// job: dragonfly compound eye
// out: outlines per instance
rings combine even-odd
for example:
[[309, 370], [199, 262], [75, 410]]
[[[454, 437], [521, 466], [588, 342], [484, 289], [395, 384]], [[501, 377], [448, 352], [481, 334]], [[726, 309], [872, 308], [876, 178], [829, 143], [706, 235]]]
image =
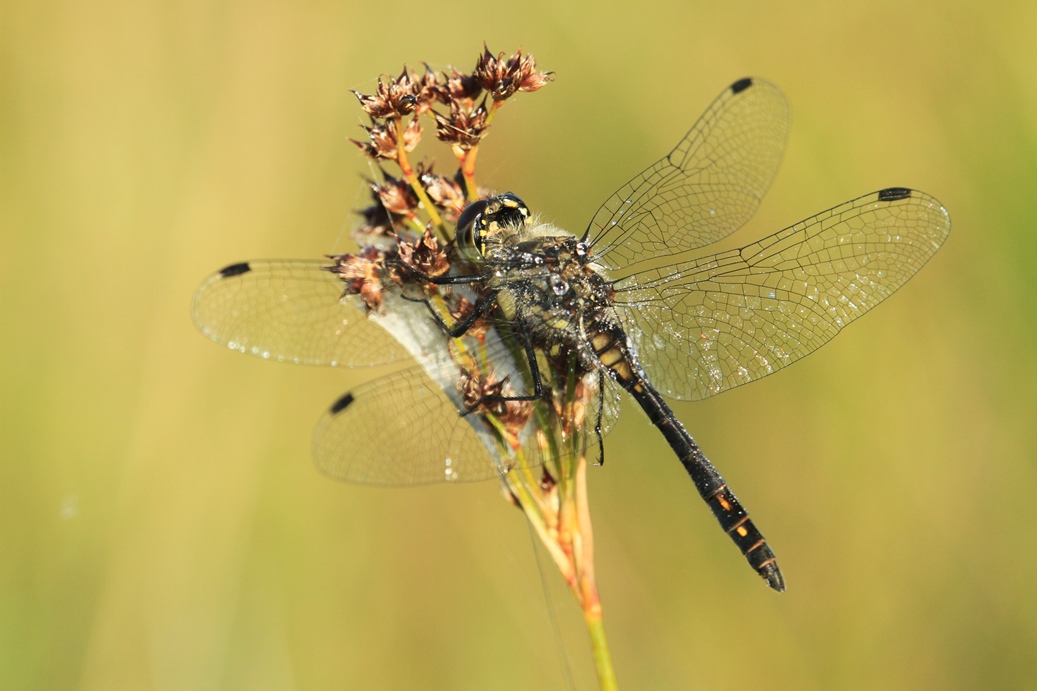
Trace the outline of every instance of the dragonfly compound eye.
[[461, 212], [456, 225], [456, 236], [460, 244], [464, 247], [479, 249], [480, 253], [482, 249], [481, 224], [481, 217], [489, 202], [488, 200], [479, 200], [470, 204]]

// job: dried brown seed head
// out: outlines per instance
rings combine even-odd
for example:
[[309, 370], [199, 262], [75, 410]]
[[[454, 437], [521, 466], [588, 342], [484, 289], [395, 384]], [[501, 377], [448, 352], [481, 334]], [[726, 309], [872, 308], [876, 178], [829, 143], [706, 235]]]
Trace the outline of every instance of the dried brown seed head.
[[364, 248], [359, 254], [347, 254], [329, 257], [336, 263], [327, 269], [340, 277], [345, 284], [344, 295], [359, 295], [369, 311], [377, 310], [381, 306], [384, 290], [383, 277], [385, 269], [385, 253], [373, 247]]
[[380, 184], [369, 182], [370, 186], [380, 202], [389, 214], [403, 218], [414, 218], [419, 205], [418, 197], [406, 179], [396, 179], [383, 171], [384, 181]]
[[451, 178], [433, 173], [431, 164], [426, 171], [419, 166], [419, 179], [426, 190], [433, 203], [444, 212], [444, 215], [449, 222], [456, 223], [457, 218], [467, 203], [463, 186], [457, 177]]
[[487, 111], [481, 105], [474, 110], [469, 110], [453, 103], [448, 117], [435, 112], [437, 136], [440, 140], [457, 146], [464, 150], [468, 150], [477, 146], [486, 130]]
[[448, 254], [440, 245], [436, 237], [432, 234], [431, 229], [427, 228], [424, 233], [413, 242], [401, 240], [398, 245], [398, 253], [401, 261], [427, 277], [437, 277], [446, 273], [450, 267]]
[[[371, 127], [361, 126], [368, 134], [369, 142], [363, 142], [350, 139], [371, 159], [398, 160], [398, 150], [397, 129], [394, 121], [372, 125]], [[419, 142], [422, 134], [422, 128], [416, 115], [408, 124], [404, 130], [404, 149], [408, 152], [413, 150]]]
[[415, 86], [405, 66], [400, 76], [394, 79], [385, 75], [379, 78], [375, 95], [366, 95], [353, 90], [364, 110], [373, 118], [400, 117], [410, 114], [418, 107], [418, 100], [415, 95]]
[[380, 195], [381, 185], [371, 180], [366, 180], [371, 194], [372, 204], [362, 209], [355, 211], [363, 220], [363, 225], [354, 232], [354, 237], [360, 246], [365, 246], [374, 244], [382, 248], [395, 245], [395, 230], [405, 224], [409, 215], [392, 214], [387, 210]]
[[350, 138], [349, 140], [364, 152], [367, 157], [374, 159], [396, 159], [396, 136], [395, 127], [390, 123], [384, 123], [370, 127], [360, 126], [366, 131], [369, 141], [362, 141]]
[[458, 387], [465, 409], [481, 414], [494, 416], [504, 427], [507, 441], [514, 449], [519, 446], [520, 433], [531, 418], [533, 410], [532, 401], [499, 400], [502, 398], [516, 395], [506, 377], [498, 381], [493, 374], [483, 375], [477, 372], [462, 369]]
[[504, 101], [518, 91], [532, 92], [539, 89], [554, 78], [554, 72], [537, 72], [535, 60], [532, 55], [523, 55], [521, 49], [508, 59], [503, 52], [494, 56], [484, 44], [484, 51], [477, 62], [473, 75], [482, 89], [486, 90], [494, 101]]
[[446, 77], [434, 72], [426, 63], [424, 75], [417, 77], [412, 76], [412, 92], [416, 101], [416, 115], [430, 112], [432, 106], [439, 98], [439, 94], [444, 85]]
[[441, 77], [434, 91], [436, 98], [441, 104], [449, 106], [457, 105], [471, 107], [482, 92], [482, 89], [474, 75], [461, 72], [451, 66], [451, 72], [449, 76], [444, 73]]

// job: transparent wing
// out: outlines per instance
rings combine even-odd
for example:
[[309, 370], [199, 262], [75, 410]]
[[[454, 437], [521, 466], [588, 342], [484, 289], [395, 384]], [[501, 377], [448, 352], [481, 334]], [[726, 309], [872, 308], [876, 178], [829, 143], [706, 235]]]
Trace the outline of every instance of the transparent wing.
[[315, 462], [321, 470], [334, 478], [353, 482], [382, 485], [409, 485], [445, 481], [482, 480], [501, 475], [505, 469], [496, 465], [479, 435], [441, 388], [420, 368], [409, 368], [363, 385], [337, 400], [322, 417], [316, 429], [313, 444]]
[[[476, 414], [462, 417], [460, 402], [436, 382], [459, 378], [457, 370], [451, 363], [433, 377], [420, 367], [409, 368], [372, 381], [344, 395], [329, 408], [318, 423], [313, 442], [315, 462], [321, 470], [333, 478], [358, 483], [395, 486], [483, 480], [500, 476], [517, 468], [534, 468], [543, 464], [546, 457], [569, 458], [577, 450], [563, 447], [550, 448], [545, 440], [556, 431], [546, 428], [553, 423], [535, 412], [520, 433], [521, 452], [503, 462], [485, 422]], [[596, 455], [594, 429], [600, 409], [602, 435], [611, 429], [619, 412], [618, 385], [606, 377], [604, 388], [596, 393], [584, 417], [586, 447], [581, 449], [592, 461]], [[596, 381], [596, 374], [587, 375]]]
[[775, 176], [787, 142], [789, 126], [789, 106], [779, 88], [759, 78], [746, 78], [734, 83], [719, 96], [669, 155], [658, 161], [624, 185], [600, 207], [590, 223], [584, 238], [590, 239], [595, 257], [610, 269], [613, 276], [619, 278], [646, 268], [638, 264], [657, 256], [678, 253], [711, 244], [742, 226], [754, 213]]
[[950, 231], [950, 217], [939, 201], [924, 193], [903, 188], [891, 188], [854, 199], [743, 248], [653, 269], [618, 282], [616, 302], [647, 373], [660, 392], [678, 399], [701, 399], [770, 374], [816, 350], [847, 325], [897, 290], [938, 250]]
[[[588, 412], [588, 417], [585, 424], [587, 429], [586, 438], [591, 445], [598, 444], [599, 440], [595, 429], [599, 430], [602, 439], [612, 430], [620, 414], [622, 395], [622, 387], [603, 369], [598, 383], [603, 384], [596, 393]], [[585, 450], [588, 460], [596, 464], [603, 464], [606, 454], [602, 444], [601, 448], [594, 450], [590, 448]]]
[[[608, 434], [612, 429], [619, 416], [621, 408], [622, 390], [621, 386], [606, 373], [601, 380], [604, 385], [595, 397], [593, 415], [597, 415], [600, 410], [600, 423], [602, 436]], [[596, 423], [596, 419], [590, 419], [588, 423], [592, 430]]]
[[340, 279], [323, 268], [329, 261], [255, 261], [231, 265], [212, 275], [198, 288], [193, 301], [192, 316], [197, 327], [213, 340], [239, 351], [275, 360], [314, 365], [343, 366], [362, 366], [387, 363], [408, 357], [406, 351], [383, 329], [368, 319], [358, 296], [343, 296], [344, 284]]

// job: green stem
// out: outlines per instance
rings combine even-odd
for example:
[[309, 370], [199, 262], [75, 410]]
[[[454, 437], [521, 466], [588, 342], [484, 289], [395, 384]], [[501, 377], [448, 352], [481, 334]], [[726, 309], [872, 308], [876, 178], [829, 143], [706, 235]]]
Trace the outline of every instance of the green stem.
[[618, 687], [605, 634], [600, 603], [596, 602], [594, 607], [584, 609], [585, 619], [590, 637], [594, 661], [601, 691], [617, 691]]

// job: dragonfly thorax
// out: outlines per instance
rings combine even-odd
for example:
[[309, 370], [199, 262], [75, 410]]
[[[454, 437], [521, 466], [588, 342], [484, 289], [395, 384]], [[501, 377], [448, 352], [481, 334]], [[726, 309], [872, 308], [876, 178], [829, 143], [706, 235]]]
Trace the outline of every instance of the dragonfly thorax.
[[588, 345], [593, 335], [603, 330], [612, 331], [619, 323], [612, 304], [613, 294], [612, 284], [601, 267], [591, 261], [584, 242], [551, 224], [534, 221], [486, 236], [483, 262], [491, 277], [486, 287], [496, 291], [501, 315], [529, 336], [534, 346], [546, 350], [559, 346], [571, 347], [582, 353], [591, 353]]

